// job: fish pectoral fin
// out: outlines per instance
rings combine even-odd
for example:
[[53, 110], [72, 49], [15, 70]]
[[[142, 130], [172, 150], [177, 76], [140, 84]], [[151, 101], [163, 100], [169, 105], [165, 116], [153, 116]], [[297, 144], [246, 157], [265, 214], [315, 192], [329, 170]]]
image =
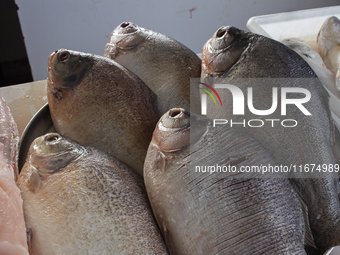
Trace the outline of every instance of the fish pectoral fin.
[[258, 153], [254, 153], [252, 154], [240, 157], [238, 157], [235, 159], [231, 158], [231, 160], [227, 163], [231, 166], [235, 166], [245, 161], [251, 157], [257, 154]]
[[302, 210], [304, 222], [305, 232], [305, 238], [304, 243], [305, 241], [305, 246], [309, 246], [314, 248], [317, 249], [316, 244], [315, 246], [314, 240], [309, 222], [308, 212], [308, 208], [307, 206], [300, 196], [298, 194], [298, 198], [300, 202]]
[[33, 254], [33, 250], [32, 246], [33, 242], [32, 241], [33, 233], [31, 228], [27, 228], [29, 229], [26, 229], [27, 241], [28, 250], [29, 254]]
[[29, 185], [30, 189], [33, 193], [37, 193], [35, 192], [39, 189], [41, 182], [41, 178], [38, 172], [34, 170], [31, 174], [29, 181]]
[[340, 70], [338, 70], [335, 76], [335, 80], [336, 88], [339, 92], [340, 90]]

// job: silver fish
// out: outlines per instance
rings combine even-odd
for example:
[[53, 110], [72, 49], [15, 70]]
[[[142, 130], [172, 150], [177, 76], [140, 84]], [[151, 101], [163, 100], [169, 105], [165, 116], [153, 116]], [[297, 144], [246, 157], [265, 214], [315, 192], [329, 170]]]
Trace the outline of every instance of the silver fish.
[[[218, 127], [213, 127], [212, 121], [197, 115], [191, 115], [183, 109], [175, 108], [166, 113], [160, 120], [154, 132], [144, 165], [144, 180], [152, 208], [171, 254], [306, 254], [304, 248], [306, 235], [302, 208], [297, 194], [289, 181], [282, 176], [278, 178], [262, 178], [260, 173], [241, 173], [241, 167], [267, 165], [278, 166], [272, 156], [256, 141], [240, 131], [232, 128]], [[218, 165], [226, 170], [213, 172], [205, 171], [205, 167]], [[235, 170], [228, 171], [228, 166]]]
[[[288, 128], [280, 124], [273, 127], [273, 122], [269, 122], [261, 127], [255, 128], [249, 125], [235, 125], [236, 128], [240, 128], [263, 145], [274, 157], [278, 163], [295, 168], [289, 175], [296, 189], [307, 205], [311, 227], [316, 245], [319, 251], [323, 252], [329, 248], [340, 243], [340, 205], [338, 195], [338, 174], [331, 170], [323, 172], [319, 168], [324, 164], [333, 169], [335, 162], [331, 146], [333, 141], [332, 132], [332, 126], [328, 101], [328, 94], [309, 65], [295, 52], [281, 43], [266, 37], [240, 30], [234, 27], [225, 26], [218, 29], [213, 36], [204, 46], [202, 56], [202, 71], [201, 82], [212, 84], [221, 83], [221, 79], [231, 78], [230, 82], [238, 87], [246, 95], [250, 86], [254, 91], [252, 96], [254, 108], [263, 110], [271, 109], [273, 102], [274, 87], [282, 91], [282, 88], [295, 88], [308, 90], [310, 94], [310, 99], [305, 101], [302, 105], [311, 115], [303, 111], [295, 105], [288, 105], [286, 115], [282, 113], [280, 105], [272, 114], [262, 116], [246, 110], [242, 116], [233, 115], [232, 95], [225, 90], [220, 90], [219, 94], [224, 101], [223, 107], [216, 107], [209, 101], [207, 108], [207, 117], [214, 119], [232, 119], [236, 122], [252, 119], [261, 119], [264, 123], [266, 119], [278, 120], [287, 119], [294, 119], [296, 126]], [[303, 95], [294, 92], [288, 99], [300, 100], [307, 97], [307, 93]], [[321, 171], [306, 171], [314, 165]], [[300, 172], [299, 166], [308, 168]], [[279, 95], [277, 98], [279, 102], [283, 99]]]
[[94, 148], [82, 146], [55, 133], [49, 133], [34, 140], [31, 146], [27, 160], [19, 176], [18, 183], [24, 202], [24, 213], [27, 227], [31, 233], [31, 238], [29, 243], [31, 255], [42, 254], [73, 254], [167, 254], [166, 248], [150, 208], [142, 178], [127, 166], [108, 154]]
[[174, 107], [182, 107], [189, 110], [190, 104], [190, 78], [199, 78], [201, 71], [201, 60], [196, 54], [183, 44], [163, 34], [147, 29], [141, 27], [130, 22], [123, 22], [111, 33], [110, 42], [106, 44], [104, 56], [113, 59], [133, 72], [143, 80], [158, 97], [158, 105], [161, 116], [170, 109]]

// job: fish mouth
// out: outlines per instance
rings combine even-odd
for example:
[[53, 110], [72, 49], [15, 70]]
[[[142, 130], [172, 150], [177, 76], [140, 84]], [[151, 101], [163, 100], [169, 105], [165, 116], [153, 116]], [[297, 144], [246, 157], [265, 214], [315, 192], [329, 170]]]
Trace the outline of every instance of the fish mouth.
[[339, 35], [340, 31], [340, 21], [337, 17], [333, 16], [332, 16], [328, 18], [327, 18], [324, 23], [324, 29], [322, 29], [322, 32], [326, 34], [324, 35], [335, 37], [340, 37]]
[[70, 90], [77, 86], [81, 81], [84, 76], [90, 65], [90, 54], [85, 54], [78, 52], [72, 51], [65, 49], [59, 49], [49, 55], [48, 61], [48, 79], [53, 82], [58, 89], [63, 89]]
[[114, 29], [110, 36], [110, 41], [107, 45], [108, 48], [108, 44], [109, 46], [114, 47], [116, 51], [119, 49], [123, 50], [127, 50], [135, 48], [148, 38], [150, 36], [150, 32], [147, 30], [131, 22], [122, 22], [121, 24]]
[[206, 132], [209, 121], [197, 115], [190, 115], [189, 112], [182, 108], [173, 108], [163, 115], [157, 125], [153, 135], [153, 141], [162, 151], [167, 152], [175, 152], [186, 148], [190, 145], [196, 142]]
[[222, 74], [231, 69], [241, 58], [241, 57], [248, 47], [249, 45], [249, 39], [245, 36], [243, 36], [242, 31], [234, 27], [230, 26], [223, 26], [218, 29], [214, 34], [212, 38], [207, 41], [203, 48], [202, 61], [203, 67], [209, 70], [210, 73], [218, 74]]

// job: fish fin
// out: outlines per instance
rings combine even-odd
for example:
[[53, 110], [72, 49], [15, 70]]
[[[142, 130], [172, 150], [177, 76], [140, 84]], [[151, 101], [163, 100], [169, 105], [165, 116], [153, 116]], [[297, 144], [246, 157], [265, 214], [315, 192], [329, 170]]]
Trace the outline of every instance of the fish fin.
[[39, 189], [41, 182], [41, 178], [38, 172], [37, 171], [33, 171], [31, 174], [29, 181], [29, 186], [32, 192], [34, 193]]
[[162, 170], [160, 171], [164, 171], [166, 164], [166, 156], [159, 150], [156, 151], [156, 156], [155, 163], [157, 167], [157, 169]]
[[333, 121], [332, 125], [333, 129], [332, 136], [332, 149], [335, 160], [338, 165], [340, 162], [340, 133], [339, 129], [338, 129], [336, 124]]
[[308, 208], [307, 206], [300, 196], [298, 196], [301, 206], [303, 214], [305, 230], [305, 238], [304, 243], [305, 241], [305, 246], [309, 246], [313, 248], [317, 249], [315, 244], [311, 229], [309, 222], [308, 212]]
[[257, 154], [256, 151], [255, 153], [241, 157], [237, 157], [236, 159], [231, 159], [228, 163], [228, 165], [233, 166], [235, 166], [247, 160], [251, 157]]
[[340, 69], [339, 69], [336, 74], [335, 76], [335, 80], [336, 88], [339, 92], [340, 90]]
[[27, 242], [28, 250], [29, 254], [33, 254], [32, 243], [33, 245], [32, 240], [33, 233], [31, 228], [29, 228], [26, 230]]

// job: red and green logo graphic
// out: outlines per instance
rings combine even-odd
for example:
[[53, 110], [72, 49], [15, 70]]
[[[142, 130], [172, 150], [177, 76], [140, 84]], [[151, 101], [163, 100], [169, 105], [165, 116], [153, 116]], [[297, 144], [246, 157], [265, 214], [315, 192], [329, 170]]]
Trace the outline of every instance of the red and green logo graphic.
[[[197, 82], [198, 83], [206, 87], [212, 91], [217, 97], [218, 98], [221, 105], [222, 107], [222, 102], [220, 97], [216, 90], [211, 86], [205, 83]], [[216, 101], [212, 93], [208, 90], [204, 88], [198, 87], [200, 89], [206, 92], [213, 100], [215, 104], [216, 105], [217, 105]]]

